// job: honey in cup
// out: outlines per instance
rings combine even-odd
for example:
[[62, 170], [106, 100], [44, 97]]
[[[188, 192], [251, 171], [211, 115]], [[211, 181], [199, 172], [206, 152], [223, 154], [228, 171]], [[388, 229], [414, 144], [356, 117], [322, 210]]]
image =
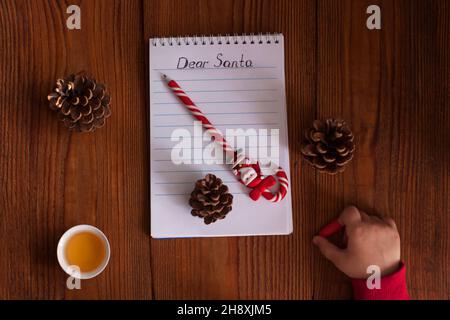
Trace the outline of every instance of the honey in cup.
[[65, 256], [69, 265], [74, 265], [80, 267], [80, 272], [85, 273], [91, 272], [97, 269], [104, 261], [106, 257], [106, 244], [100, 237], [92, 232], [86, 231], [81, 231], [71, 236], [67, 241], [65, 248]]

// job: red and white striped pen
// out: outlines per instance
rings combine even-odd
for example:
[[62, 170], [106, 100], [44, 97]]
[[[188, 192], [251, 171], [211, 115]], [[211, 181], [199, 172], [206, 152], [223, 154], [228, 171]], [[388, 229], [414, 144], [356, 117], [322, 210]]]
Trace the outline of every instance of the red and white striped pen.
[[[256, 201], [262, 196], [272, 202], [279, 202], [286, 196], [289, 186], [288, 178], [284, 170], [278, 166], [274, 175], [262, 176], [258, 161], [255, 163], [243, 155], [240, 154], [228, 144], [221, 132], [215, 128], [209, 120], [182, 89], [177, 82], [167, 77], [164, 73], [162, 77], [172, 91], [196, 119], [201, 122], [205, 130], [213, 137], [215, 141], [221, 145], [228, 159], [233, 159], [232, 167], [232, 171], [239, 181], [251, 189], [249, 196]], [[269, 188], [276, 184], [275, 176], [278, 179], [280, 189], [276, 192], [272, 192]]]

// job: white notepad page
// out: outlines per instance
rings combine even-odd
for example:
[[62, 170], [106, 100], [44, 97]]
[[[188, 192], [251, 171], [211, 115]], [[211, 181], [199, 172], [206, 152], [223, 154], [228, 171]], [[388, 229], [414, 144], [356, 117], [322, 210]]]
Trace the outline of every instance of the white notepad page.
[[[250, 190], [238, 181], [227, 164], [174, 164], [171, 158], [172, 149], [180, 142], [170, 139], [175, 129], [185, 128], [194, 136], [193, 117], [171, 92], [161, 78], [162, 72], [175, 80], [218, 129], [225, 134], [226, 129], [256, 129], [259, 138], [262, 133], [258, 129], [267, 129], [267, 135], [277, 132], [270, 129], [279, 129], [279, 139], [260, 139], [259, 143], [276, 144], [279, 149], [279, 163], [289, 176], [289, 161], [287, 119], [285, 97], [284, 40], [282, 35], [259, 36], [178, 38], [164, 38], [150, 39], [150, 122], [151, 174], [151, 235], [155, 238], [264, 235], [290, 234], [292, 230], [292, 216], [291, 191], [280, 203], [272, 203], [261, 197], [256, 203], [248, 195]], [[222, 220], [206, 225], [201, 218], [192, 216], [188, 201], [196, 181], [203, 178], [209, 172], [222, 179], [229, 188], [234, 197], [232, 211]], [[199, 155], [192, 141], [193, 157]], [[211, 142], [204, 142], [205, 147]]]

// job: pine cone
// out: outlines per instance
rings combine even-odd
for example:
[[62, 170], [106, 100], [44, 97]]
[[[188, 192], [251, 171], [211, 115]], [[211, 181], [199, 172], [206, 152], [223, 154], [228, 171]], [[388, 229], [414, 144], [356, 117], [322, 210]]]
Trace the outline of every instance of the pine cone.
[[110, 116], [110, 97], [104, 85], [96, 82], [96, 80], [87, 76], [78, 74], [76, 75], [73, 74], [63, 79], [58, 79], [54, 91], [47, 96], [50, 103], [50, 108], [57, 112], [58, 119], [64, 123], [70, 130], [81, 132], [91, 132], [103, 126], [106, 118]]
[[308, 129], [305, 133], [305, 139], [302, 144], [301, 151], [306, 161], [321, 172], [333, 174], [344, 171], [344, 166], [352, 159], [355, 148], [354, 137], [351, 131], [344, 120], [338, 120], [330, 118], [324, 121], [316, 120], [313, 123], [313, 128]]
[[221, 179], [212, 174], [207, 174], [205, 178], [197, 181], [194, 190], [192, 191], [189, 203], [193, 208], [191, 212], [192, 216], [197, 216], [204, 219], [205, 224], [209, 224], [224, 218], [232, 209], [233, 196], [229, 192], [228, 187], [224, 185]]

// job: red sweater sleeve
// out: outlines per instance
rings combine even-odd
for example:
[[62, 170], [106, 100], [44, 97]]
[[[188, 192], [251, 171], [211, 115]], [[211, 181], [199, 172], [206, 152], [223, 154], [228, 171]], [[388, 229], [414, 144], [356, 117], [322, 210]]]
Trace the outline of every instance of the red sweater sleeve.
[[409, 300], [410, 298], [407, 290], [406, 281], [406, 269], [404, 264], [402, 263], [398, 271], [390, 275], [381, 278], [380, 289], [368, 289], [365, 279], [352, 279], [352, 282], [355, 300]]

